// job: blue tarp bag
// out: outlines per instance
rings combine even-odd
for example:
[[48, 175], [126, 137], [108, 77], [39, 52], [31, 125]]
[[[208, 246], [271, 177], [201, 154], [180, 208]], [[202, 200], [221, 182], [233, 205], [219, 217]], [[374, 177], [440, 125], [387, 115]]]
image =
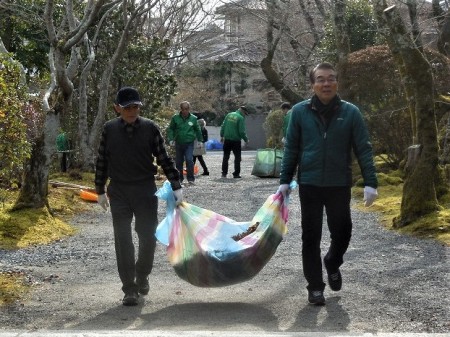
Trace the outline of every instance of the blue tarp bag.
[[206, 145], [206, 150], [223, 150], [223, 145], [219, 140], [215, 139], [210, 139], [205, 143]]

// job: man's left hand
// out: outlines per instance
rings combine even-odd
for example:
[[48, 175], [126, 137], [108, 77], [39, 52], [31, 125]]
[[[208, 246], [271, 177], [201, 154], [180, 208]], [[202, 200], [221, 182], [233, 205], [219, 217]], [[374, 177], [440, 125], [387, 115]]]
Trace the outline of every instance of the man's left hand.
[[97, 201], [100, 206], [105, 210], [103, 211], [107, 211], [109, 204], [107, 196], [105, 193], [97, 195], [99, 196]]
[[377, 189], [373, 188], [369, 186], [365, 186], [364, 189], [364, 203], [365, 207], [367, 207], [371, 206], [377, 197], [378, 196]]

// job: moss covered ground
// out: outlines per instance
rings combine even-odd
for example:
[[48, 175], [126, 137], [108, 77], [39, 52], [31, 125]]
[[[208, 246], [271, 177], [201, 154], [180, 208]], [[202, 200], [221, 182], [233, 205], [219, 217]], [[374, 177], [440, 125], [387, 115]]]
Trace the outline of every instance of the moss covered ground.
[[[407, 226], [400, 228], [394, 228], [393, 223], [393, 219], [400, 215], [400, 211], [402, 196], [403, 181], [395, 171], [390, 174], [386, 174], [382, 173], [378, 174], [379, 184], [378, 193], [379, 195], [372, 207], [367, 208], [363, 206], [354, 206], [361, 210], [367, 212], [377, 212], [380, 216], [381, 223], [387, 228], [401, 233], [407, 235], [412, 235], [417, 237], [433, 239], [445, 245], [450, 246], [450, 192], [440, 198], [440, 210], [434, 213], [425, 216]], [[355, 188], [353, 192], [354, 197], [362, 198], [362, 188]]]
[[[11, 208], [17, 198], [18, 191], [0, 191], [0, 249], [18, 249], [30, 246], [46, 244], [75, 234], [77, 230], [68, 223], [73, 215], [88, 209], [89, 203], [81, 199], [79, 195], [80, 190], [49, 186], [49, 203], [51, 208], [29, 209], [11, 212]], [[0, 306], [11, 303], [22, 297], [26, 296], [31, 287], [26, 276], [22, 272], [9, 271], [0, 273]], [[93, 174], [80, 174], [76, 172], [51, 175], [50, 180], [74, 183], [74, 184], [93, 187]]]

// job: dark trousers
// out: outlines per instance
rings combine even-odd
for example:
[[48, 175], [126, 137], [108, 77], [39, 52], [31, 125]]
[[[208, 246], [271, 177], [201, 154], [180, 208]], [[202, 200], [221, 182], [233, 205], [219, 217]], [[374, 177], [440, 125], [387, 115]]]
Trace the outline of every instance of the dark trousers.
[[199, 161], [204, 173], [208, 173], [209, 172], [203, 157], [202, 155], [198, 156], [193, 156], [193, 161], [195, 166], [195, 164], [197, 159], [197, 157]]
[[234, 169], [233, 176], [239, 176], [240, 174], [241, 169], [240, 165], [241, 161], [241, 140], [237, 141], [229, 140], [225, 139], [223, 145], [223, 153], [222, 170], [222, 174], [224, 175], [228, 174], [228, 164], [231, 152], [233, 152], [234, 158]]
[[60, 168], [61, 172], [67, 172], [68, 153], [67, 151], [66, 151], [61, 151], [60, 153], [59, 151], [60, 161]]
[[299, 193], [301, 209], [302, 227], [302, 250], [303, 272], [308, 284], [307, 289], [312, 291], [315, 290], [323, 290], [325, 286], [323, 279], [321, 255], [321, 251], [320, 247], [322, 234], [323, 210], [325, 208], [331, 241], [330, 246], [324, 258], [324, 262], [327, 268], [332, 272], [336, 271], [343, 263], [343, 257], [348, 247], [350, 241], [352, 229], [352, 225], [350, 209], [351, 191], [351, 187], [319, 187], [308, 185], [300, 185]]
[[[156, 189], [155, 181], [148, 181], [137, 184], [128, 184], [111, 182], [107, 191], [109, 198], [113, 222], [116, 256], [119, 275], [122, 282], [122, 289], [125, 293], [132, 290], [137, 292], [137, 286], [135, 280], [136, 277], [146, 277], [151, 273], [153, 265], [156, 244], [155, 231], [158, 223], [157, 219], [158, 201], [155, 195]], [[135, 248], [133, 243], [132, 226], [133, 215], [135, 228], [138, 239], [138, 250], [137, 259], [135, 259]]]

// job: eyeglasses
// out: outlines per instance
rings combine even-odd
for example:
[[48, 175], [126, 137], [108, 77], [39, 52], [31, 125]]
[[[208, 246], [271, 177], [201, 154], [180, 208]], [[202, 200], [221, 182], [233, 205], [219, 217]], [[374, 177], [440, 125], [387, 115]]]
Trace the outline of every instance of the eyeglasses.
[[140, 108], [140, 105], [138, 104], [134, 104], [130, 105], [122, 108], [125, 110], [131, 110]]
[[315, 79], [315, 83], [321, 84], [325, 84], [327, 82], [331, 84], [337, 82], [337, 78], [335, 76], [331, 76], [327, 78], [326, 79], [322, 77], [319, 77]]

